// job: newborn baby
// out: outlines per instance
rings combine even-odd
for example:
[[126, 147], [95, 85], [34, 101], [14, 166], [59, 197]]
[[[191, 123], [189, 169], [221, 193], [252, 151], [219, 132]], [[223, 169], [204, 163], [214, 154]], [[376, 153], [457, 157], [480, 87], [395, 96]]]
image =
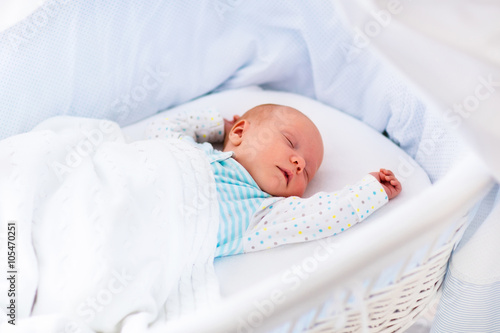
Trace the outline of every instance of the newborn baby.
[[[209, 159], [216, 183], [220, 213], [220, 221], [216, 257], [266, 249], [284, 244], [313, 240], [334, 235], [365, 219], [372, 213], [401, 192], [401, 185], [392, 172], [384, 169], [367, 175], [357, 183], [336, 192], [320, 192], [308, 198], [301, 197], [320, 166], [323, 158], [323, 143], [318, 129], [310, 119], [298, 110], [287, 106], [271, 104], [264, 104], [252, 108], [240, 117], [235, 115], [231, 121], [224, 119], [213, 109], [188, 112], [169, 117], [151, 124], [147, 133], [149, 138], [174, 138], [188, 140], [205, 152]], [[223, 151], [216, 150], [209, 142], [224, 142]]]

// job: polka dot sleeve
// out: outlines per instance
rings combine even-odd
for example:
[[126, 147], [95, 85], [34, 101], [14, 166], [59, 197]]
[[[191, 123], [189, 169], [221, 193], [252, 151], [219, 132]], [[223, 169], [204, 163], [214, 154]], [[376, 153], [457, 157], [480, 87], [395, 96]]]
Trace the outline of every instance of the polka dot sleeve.
[[348, 229], [366, 218], [383, 205], [388, 202], [388, 198], [381, 184], [372, 175], [368, 175], [354, 185], [348, 186], [338, 192], [320, 192], [309, 198], [292, 197], [286, 198], [271, 198], [264, 201], [262, 207], [254, 214], [249, 226], [243, 237], [244, 251], [249, 252], [272, 248], [284, 244], [295, 243], [318, 239], [335, 235]]
[[224, 120], [218, 111], [213, 108], [209, 108], [202, 110], [196, 110], [180, 112], [170, 114], [164, 118], [153, 121], [147, 128], [145, 135], [148, 139], [162, 138], [166, 139], [171, 138], [190, 138], [200, 143], [205, 142], [223, 142], [224, 138]]

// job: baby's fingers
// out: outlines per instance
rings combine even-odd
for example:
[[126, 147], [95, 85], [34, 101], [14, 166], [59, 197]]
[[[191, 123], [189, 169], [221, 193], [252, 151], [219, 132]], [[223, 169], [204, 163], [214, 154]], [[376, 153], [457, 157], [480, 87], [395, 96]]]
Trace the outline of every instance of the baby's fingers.
[[389, 182], [393, 179], [396, 179], [394, 175], [391, 171], [383, 169], [381, 169], [380, 176], [381, 179], [385, 181]]
[[387, 176], [394, 176], [393, 172], [390, 170], [385, 169], [381, 168], [380, 171], [382, 173]]
[[394, 179], [390, 182], [393, 187], [394, 187], [398, 194], [399, 193], [402, 191], [402, 187], [400, 182], [396, 179]]
[[394, 174], [393, 174], [386, 176], [387, 181], [391, 182], [392, 183], [394, 181], [399, 182]]

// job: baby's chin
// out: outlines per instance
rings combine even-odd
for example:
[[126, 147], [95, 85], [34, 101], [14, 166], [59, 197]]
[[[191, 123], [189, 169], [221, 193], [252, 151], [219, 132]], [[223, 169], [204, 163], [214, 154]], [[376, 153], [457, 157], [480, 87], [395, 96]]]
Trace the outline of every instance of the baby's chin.
[[286, 195], [285, 191], [279, 189], [271, 188], [268, 186], [260, 186], [260, 184], [258, 184], [261, 189], [261, 190], [274, 197], [285, 197], [289, 195]]
[[256, 176], [254, 179], [261, 190], [265, 192], [274, 197], [289, 197], [294, 196], [301, 197], [304, 192], [301, 193], [299, 190], [292, 190], [288, 188], [281, 184], [278, 178], [268, 178], [260, 179]]
[[302, 193], [299, 191], [294, 191], [279, 189], [271, 189], [267, 191], [264, 188], [263, 191], [269, 194], [274, 197], [290, 197], [295, 196], [300, 197], [303, 195], [303, 191]]

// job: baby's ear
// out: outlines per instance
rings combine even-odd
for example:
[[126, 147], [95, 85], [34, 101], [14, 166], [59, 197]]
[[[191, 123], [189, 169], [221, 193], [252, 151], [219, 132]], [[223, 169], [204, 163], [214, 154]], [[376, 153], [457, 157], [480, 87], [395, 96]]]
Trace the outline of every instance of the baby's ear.
[[233, 126], [230, 132], [229, 131], [228, 139], [231, 144], [235, 146], [239, 146], [243, 140], [243, 136], [244, 132], [248, 129], [249, 125], [249, 124], [248, 120], [244, 119], [240, 120], [238, 120]]

